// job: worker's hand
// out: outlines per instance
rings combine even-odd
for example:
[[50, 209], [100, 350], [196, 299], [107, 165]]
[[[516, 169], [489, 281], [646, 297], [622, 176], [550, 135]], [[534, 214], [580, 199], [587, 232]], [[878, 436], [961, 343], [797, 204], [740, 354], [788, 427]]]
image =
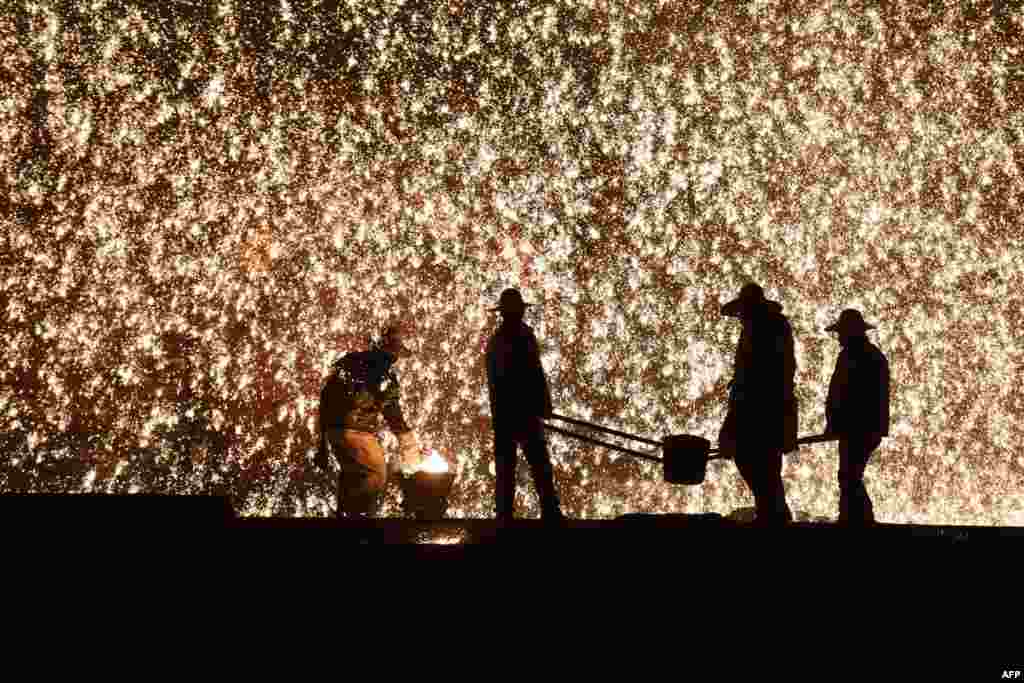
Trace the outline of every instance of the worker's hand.
[[326, 472], [329, 468], [329, 462], [326, 451], [322, 449], [318, 449], [314, 459], [314, 462], [319, 469]]

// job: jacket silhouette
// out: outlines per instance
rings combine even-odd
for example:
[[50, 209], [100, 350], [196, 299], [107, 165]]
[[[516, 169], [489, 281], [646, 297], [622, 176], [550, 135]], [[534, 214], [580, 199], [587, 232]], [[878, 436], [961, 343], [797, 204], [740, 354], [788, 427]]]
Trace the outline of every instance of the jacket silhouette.
[[783, 454], [796, 450], [798, 434], [798, 404], [795, 392], [796, 363], [793, 334], [789, 321], [783, 314], [783, 306], [777, 302], [765, 301], [763, 310], [743, 321], [743, 330], [736, 350], [733, 379], [730, 391], [730, 408], [734, 415], [738, 439], [750, 437], [766, 448], [779, 449]]
[[550, 415], [552, 411], [550, 391], [540, 359], [539, 346], [531, 328], [520, 320], [501, 324], [489, 341], [486, 352], [487, 372], [491, 413], [495, 431], [520, 431], [531, 426], [532, 422]]
[[385, 423], [393, 433], [399, 434], [411, 431], [403, 415], [400, 403], [400, 383], [392, 368], [394, 357], [385, 351], [373, 350], [348, 353], [335, 363], [334, 370], [321, 391], [321, 413], [324, 417], [323, 428], [333, 427], [375, 433], [381, 430]]
[[399, 356], [410, 353], [403, 343], [404, 331], [398, 326], [384, 331], [381, 342], [369, 350], [349, 353], [337, 361], [321, 391], [319, 412], [320, 440], [316, 461], [319, 467], [326, 469], [328, 465], [328, 453], [333, 454], [339, 465], [338, 500], [338, 517], [376, 516], [380, 497], [388, 482], [388, 462], [378, 436], [385, 423], [398, 438], [402, 461], [412, 463], [420, 461], [420, 451], [416, 435], [405, 420], [400, 403], [400, 384], [392, 368]]
[[840, 498], [839, 523], [849, 525], [867, 525], [875, 522], [873, 505], [863, 480], [866, 465], [884, 437], [889, 433], [890, 411], [890, 377], [888, 361], [880, 349], [867, 339], [866, 331], [875, 327], [865, 322], [860, 312], [855, 309], [845, 309], [836, 322], [825, 329], [831, 332], [835, 332], [842, 347], [830, 382], [826, 408], [826, 432], [839, 436], [839, 474]]
[[517, 447], [521, 446], [529, 463], [541, 505], [543, 518], [557, 522], [563, 518], [554, 485], [553, 473], [543, 429], [543, 419], [552, 413], [552, 404], [550, 392], [540, 357], [538, 344], [532, 329], [522, 321], [527, 305], [517, 290], [509, 289], [502, 293], [497, 310], [501, 312], [503, 321], [488, 342], [485, 359], [495, 445], [496, 496], [495, 501], [497, 518], [502, 521], [510, 520], [514, 515], [515, 473], [517, 461]]
[[843, 436], [869, 434], [883, 436], [889, 435], [890, 417], [890, 378], [888, 361], [880, 349], [864, 336], [853, 337], [841, 350], [830, 382], [826, 407], [826, 432]]
[[733, 379], [730, 386], [729, 409], [719, 435], [719, 444], [724, 454], [733, 458], [741, 475], [754, 495], [758, 525], [782, 524], [792, 520], [792, 514], [786, 502], [782, 475], [782, 455], [797, 449], [798, 405], [795, 393], [796, 363], [792, 328], [779, 303], [765, 299], [761, 287], [752, 283], [742, 287], [739, 297], [722, 307], [723, 315], [739, 318], [743, 326], [735, 354]]

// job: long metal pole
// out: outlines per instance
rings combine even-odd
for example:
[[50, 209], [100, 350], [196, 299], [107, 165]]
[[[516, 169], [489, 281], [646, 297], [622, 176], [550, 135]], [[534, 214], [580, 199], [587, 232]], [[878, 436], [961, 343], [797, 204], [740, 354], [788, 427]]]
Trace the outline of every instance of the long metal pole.
[[585, 442], [614, 450], [639, 458], [657, 462], [662, 462], [662, 458], [597, 440], [572, 431], [566, 430], [546, 424], [545, 428], [551, 431], [575, 438]]
[[[838, 436], [826, 434], [821, 434], [819, 435], [814, 435], [798, 438], [796, 443], [799, 445], [804, 445], [816, 443], [828, 442], [838, 440]], [[721, 449], [717, 448], [708, 451], [709, 456], [710, 455], [719, 453]]]
[[[595, 445], [618, 451], [639, 458], [656, 462], [663, 462], [662, 458], [605, 442], [571, 431], [562, 429], [545, 423], [544, 427], [548, 430], [558, 433]], [[569, 417], [553, 414], [552, 418], [595, 429], [604, 432], [661, 447], [662, 443], [604, 427]], [[820, 434], [798, 438], [797, 445], [804, 445], [838, 440], [836, 436], [828, 434]], [[721, 452], [718, 448], [707, 451], [709, 456]]]
[[658, 447], [662, 447], [662, 442], [644, 438], [579, 420], [556, 414], [552, 414], [552, 418], [578, 425], [625, 438], [649, 444]]

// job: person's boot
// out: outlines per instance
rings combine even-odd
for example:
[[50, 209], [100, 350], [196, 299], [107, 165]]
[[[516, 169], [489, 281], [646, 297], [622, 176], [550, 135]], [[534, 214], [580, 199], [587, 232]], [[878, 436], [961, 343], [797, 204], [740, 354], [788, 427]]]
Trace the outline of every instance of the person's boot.
[[542, 512], [542, 521], [546, 527], [555, 528], [560, 528], [565, 526], [565, 518], [559, 507], [552, 507]]
[[770, 528], [778, 528], [786, 526], [792, 522], [792, 514], [787, 505], [783, 504], [782, 506], [771, 506], [765, 505], [760, 509], [756, 509], [754, 522], [754, 526]]

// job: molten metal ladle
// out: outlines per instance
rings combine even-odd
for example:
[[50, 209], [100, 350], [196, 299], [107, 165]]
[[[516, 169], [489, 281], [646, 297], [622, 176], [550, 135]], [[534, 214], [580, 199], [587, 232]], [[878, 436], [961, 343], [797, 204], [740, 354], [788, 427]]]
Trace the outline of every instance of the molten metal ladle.
[[[729, 458], [721, 453], [721, 449], [712, 449], [710, 441], [699, 436], [683, 434], [666, 436], [661, 442], [633, 435], [553, 413], [552, 418], [624, 438], [659, 447], [663, 450], [664, 456], [660, 457], [602, 441], [568, 430], [545, 424], [545, 429], [589, 443], [611, 449], [638, 458], [662, 463], [665, 482], [675, 484], [694, 485], [703, 483], [706, 473], [707, 462], [715, 455], [719, 458]], [[799, 445], [832, 441], [839, 438], [833, 435], [823, 434], [803, 437], [797, 440]]]

